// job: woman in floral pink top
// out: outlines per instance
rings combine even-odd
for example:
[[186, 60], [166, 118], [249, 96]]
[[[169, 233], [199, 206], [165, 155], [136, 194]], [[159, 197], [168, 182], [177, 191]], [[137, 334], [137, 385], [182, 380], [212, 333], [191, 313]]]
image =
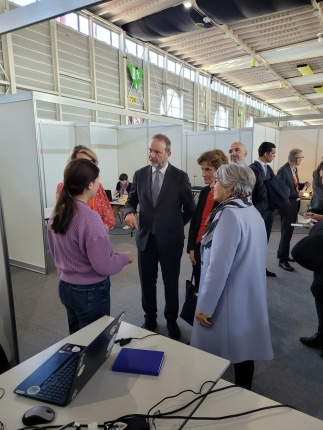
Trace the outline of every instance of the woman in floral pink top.
[[[88, 200], [88, 205], [99, 214], [103, 222], [107, 229], [113, 229], [116, 223], [113, 211], [104, 189], [100, 182], [96, 196], [93, 198]], [[98, 160], [96, 155], [91, 149], [83, 145], [79, 145], [74, 147], [70, 155], [69, 161], [71, 160], [83, 158], [91, 161], [98, 165]], [[63, 187], [63, 183], [57, 184], [56, 197], [57, 197]]]

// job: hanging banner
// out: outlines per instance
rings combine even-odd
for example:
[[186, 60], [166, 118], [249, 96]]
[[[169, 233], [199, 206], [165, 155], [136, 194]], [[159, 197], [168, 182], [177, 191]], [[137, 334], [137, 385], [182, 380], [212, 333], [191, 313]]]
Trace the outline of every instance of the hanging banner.
[[138, 91], [143, 75], [143, 69], [141, 69], [132, 65], [128, 65], [128, 67], [132, 80], [135, 90]]
[[242, 106], [238, 106], [238, 118], [242, 118], [243, 114], [243, 107]]

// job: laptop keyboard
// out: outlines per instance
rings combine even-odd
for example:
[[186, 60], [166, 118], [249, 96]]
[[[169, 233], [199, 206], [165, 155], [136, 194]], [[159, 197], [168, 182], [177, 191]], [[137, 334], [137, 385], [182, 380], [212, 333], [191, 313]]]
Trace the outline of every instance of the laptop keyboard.
[[76, 366], [78, 362], [78, 355], [76, 355], [69, 361], [64, 365], [56, 372], [44, 381], [40, 387], [40, 391], [37, 395], [38, 398], [42, 398], [54, 401], [59, 401], [63, 397], [67, 397], [74, 375]]

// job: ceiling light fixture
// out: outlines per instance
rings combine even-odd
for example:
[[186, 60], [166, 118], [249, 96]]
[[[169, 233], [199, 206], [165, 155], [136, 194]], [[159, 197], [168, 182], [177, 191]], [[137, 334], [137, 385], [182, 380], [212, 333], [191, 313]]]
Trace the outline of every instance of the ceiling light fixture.
[[253, 59], [251, 61], [251, 67], [256, 67], [256, 61], [257, 60]]
[[301, 64], [296, 66], [299, 72], [304, 76], [314, 75], [313, 74], [313, 72], [311, 68], [306, 64]]
[[188, 0], [184, 0], [183, 3], [184, 7], [187, 8], [191, 8], [192, 6], [192, 2]]
[[210, 23], [211, 21], [209, 17], [207, 16], [206, 15], [203, 19], [204, 22], [206, 23]]
[[318, 93], [323, 93], [323, 86], [314, 86], [314, 90]]

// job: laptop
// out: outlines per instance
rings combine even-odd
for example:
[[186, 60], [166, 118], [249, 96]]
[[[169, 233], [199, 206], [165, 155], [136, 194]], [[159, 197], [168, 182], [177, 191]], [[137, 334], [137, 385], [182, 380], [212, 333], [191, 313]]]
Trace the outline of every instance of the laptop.
[[105, 192], [109, 201], [111, 202], [113, 199], [112, 195], [111, 190], [105, 190]]
[[64, 345], [19, 385], [15, 388], [14, 393], [48, 403], [64, 406], [71, 402], [101, 366], [111, 353], [119, 329], [125, 313], [123, 312], [103, 329], [93, 341], [87, 347], [68, 343]]

